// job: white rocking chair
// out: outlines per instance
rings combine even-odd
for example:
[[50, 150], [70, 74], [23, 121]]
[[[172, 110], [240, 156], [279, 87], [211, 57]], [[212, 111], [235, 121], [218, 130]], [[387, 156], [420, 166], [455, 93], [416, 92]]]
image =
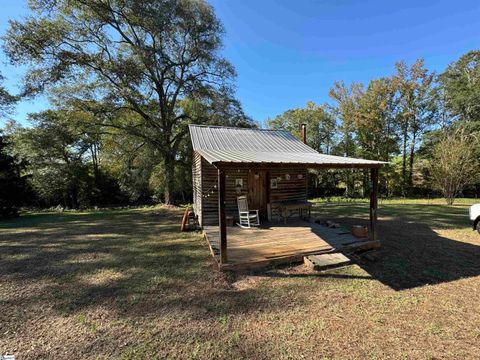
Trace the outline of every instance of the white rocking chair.
[[239, 214], [239, 223], [236, 224], [243, 228], [250, 228], [253, 226], [260, 226], [259, 217], [259, 210], [249, 210], [248, 205], [247, 196], [239, 196], [237, 199]]

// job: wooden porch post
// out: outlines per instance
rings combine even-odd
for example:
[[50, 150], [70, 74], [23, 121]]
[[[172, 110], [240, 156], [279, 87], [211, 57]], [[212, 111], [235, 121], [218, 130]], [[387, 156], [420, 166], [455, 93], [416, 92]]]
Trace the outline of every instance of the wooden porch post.
[[371, 168], [371, 184], [372, 182], [370, 197], [370, 239], [375, 241], [377, 238], [376, 224], [377, 218], [378, 194], [378, 172], [379, 172], [378, 168]]
[[220, 249], [220, 263], [223, 264], [227, 262], [227, 237], [226, 226], [225, 203], [225, 170], [218, 168], [218, 199], [219, 223]]

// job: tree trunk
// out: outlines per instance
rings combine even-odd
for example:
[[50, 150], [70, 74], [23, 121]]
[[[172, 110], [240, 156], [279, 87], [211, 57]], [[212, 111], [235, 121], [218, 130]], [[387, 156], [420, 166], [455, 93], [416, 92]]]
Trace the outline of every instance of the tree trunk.
[[96, 144], [95, 143], [90, 146], [90, 150], [91, 154], [92, 162], [94, 173], [94, 181], [96, 186], [98, 186], [99, 174], [98, 154], [98, 148]]
[[70, 208], [73, 209], [78, 209], [78, 188], [76, 184], [75, 184], [71, 187], [69, 196], [70, 204]]
[[453, 196], [450, 196], [446, 197], [447, 206], [448, 205], [450, 206], [453, 205], [454, 201], [454, 197]]
[[168, 153], [164, 158], [164, 192], [165, 204], [170, 205], [175, 203], [174, 192], [174, 185], [175, 181], [174, 176], [174, 171], [175, 167], [174, 160], [174, 156], [172, 153]]
[[406, 130], [403, 135], [403, 152], [402, 154], [403, 158], [402, 165], [402, 183], [403, 181], [402, 187], [402, 191], [403, 195], [405, 195], [406, 175], [406, 163], [407, 153], [406, 155], [407, 149], [407, 136]]
[[410, 148], [409, 167], [408, 182], [408, 186], [411, 187], [413, 186], [413, 170], [415, 151], [416, 134], [414, 131]]
[[370, 188], [369, 173], [368, 169], [364, 169], [363, 172], [363, 184], [362, 197], [365, 198], [368, 196]]
[[345, 174], [345, 197], [348, 198], [350, 197], [350, 175], [348, 170], [346, 170], [344, 176]]

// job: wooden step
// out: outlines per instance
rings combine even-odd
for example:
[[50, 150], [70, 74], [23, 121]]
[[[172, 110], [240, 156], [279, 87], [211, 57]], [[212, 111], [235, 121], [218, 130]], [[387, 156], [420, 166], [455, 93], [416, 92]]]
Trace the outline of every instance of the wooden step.
[[342, 252], [352, 253], [376, 249], [378, 249], [382, 246], [379, 240], [369, 240], [363, 241], [359, 240], [351, 243], [345, 243], [344, 242]]
[[328, 254], [312, 255], [304, 257], [304, 264], [308, 267], [313, 270], [323, 270], [343, 266], [347, 265], [351, 263], [350, 259], [344, 255], [340, 253], [330, 253]]

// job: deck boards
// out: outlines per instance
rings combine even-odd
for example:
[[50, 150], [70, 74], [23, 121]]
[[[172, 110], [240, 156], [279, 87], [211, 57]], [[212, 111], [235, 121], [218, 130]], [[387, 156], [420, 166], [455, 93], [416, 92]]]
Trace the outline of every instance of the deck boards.
[[[347, 229], [341, 228], [334, 229], [313, 223], [299, 220], [285, 224], [275, 223], [266, 223], [260, 228], [244, 229], [237, 226], [227, 228], [227, 245], [228, 263], [221, 266], [226, 269], [230, 268], [235, 269], [260, 267], [276, 263], [302, 261], [303, 257], [308, 255], [335, 252], [351, 246], [376, 247], [378, 242], [372, 243], [366, 239], [362, 240], [354, 237]], [[213, 255], [218, 262], [220, 246], [219, 241], [218, 226], [205, 226], [204, 232]]]
[[347, 265], [351, 263], [350, 259], [344, 255], [340, 253], [334, 253], [330, 254], [326, 254], [314, 255], [304, 257], [304, 264], [310, 268], [314, 270], [324, 270], [332, 268], [338, 268], [336, 267]]

